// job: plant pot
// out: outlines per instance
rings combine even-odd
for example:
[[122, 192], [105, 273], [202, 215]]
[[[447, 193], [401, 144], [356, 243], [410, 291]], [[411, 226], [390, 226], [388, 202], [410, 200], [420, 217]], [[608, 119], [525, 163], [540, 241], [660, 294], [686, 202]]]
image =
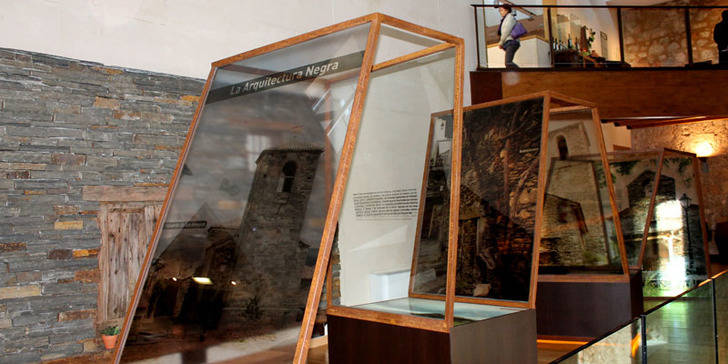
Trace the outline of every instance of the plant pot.
[[115, 346], [116, 341], [119, 335], [115, 335], [102, 335], [102, 339], [104, 343], [105, 348], [108, 349], [113, 349]]

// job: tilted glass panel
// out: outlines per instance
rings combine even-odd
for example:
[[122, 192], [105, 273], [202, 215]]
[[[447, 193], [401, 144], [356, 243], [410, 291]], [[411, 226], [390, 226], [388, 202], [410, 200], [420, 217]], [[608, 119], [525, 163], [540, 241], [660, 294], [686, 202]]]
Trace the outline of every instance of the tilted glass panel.
[[451, 112], [446, 112], [433, 115], [430, 128], [429, 143], [429, 153], [425, 164], [426, 168], [426, 180], [422, 188], [422, 193], [424, 200], [424, 207], [419, 217], [418, 229], [413, 260], [413, 271], [410, 290], [414, 294], [445, 294], [448, 252], [451, 179], [451, 148], [453, 133], [453, 121]]
[[[433, 113], [453, 108], [455, 52], [451, 49], [372, 72], [339, 217], [336, 245], [340, 254], [340, 263], [335, 269], [333, 287], [338, 288], [332, 295], [340, 305], [385, 312], [414, 315], [425, 317], [443, 318], [444, 301], [422, 303], [408, 297], [413, 255], [419, 216], [426, 207], [421, 200], [426, 161], [433, 157], [427, 149]], [[450, 168], [450, 151], [443, 148], [434, 156]]]
[[706, 254], [704, 250], [698, 188], [694, 166], [695, 158], [678, 154], [666, 153], [664, 160], [656, 198], [653, 219], [650, 224], [643, 262], [644, 297], [670, 297], [695, 286], [707, 278]]
[[618, 364], [637, 364], [641, 363], [642, 356], [641, 323], [640, 319], [636, 319], [623, 327], [601, 339], [580, 350], [569, 357], [561, 359], [558, 363], [567, 364], [611, 363]]
[[652, 195], [654, 191], [660, 154], [656, 152], [634, 153], [622, 153], [616, 152], [608, 154], [611, 175], [615, 190], [616, 201], [619, 214], [628, 262], [629, 266], [640, 266], [639, 257]]
[[548, 138], [546, 191], [544, 201], [539, 260], [539, 274], [623, 274], [621, 258], [605, 174], [599, 146], [599, 135], [594, 125], [590, 108], [575, 110], [567, 108], [560, 110], [556, 107], [551, 114], [548, 125]]
[[713, 289], [711, 283], [707, 283], [651, 312], [646, 315], [647, 357], [647, 363], [715, 363], [715, 345], [713, 311]]
[[517, 301], [528, 301], [530, 292], [534, 229], [536, 209], [543, 108], [543, 97], [528, 100], [468, 110], [464, 114], [459, 219], [456, 295], [480, 298]]
[[367, 24], [234, 63], [217, 69], [168, 210], [167, 215], [133, 319], [122, 362], [147, 360], [170, 363], [213, 362], [236, 359], [245, 362], [265, 351], [275, 363], [291, 362], [305, 306], [341, 147], [343, 142], [369, 29]]
[[442, 44], [443, 40], [434, 39], [396, 27], [390, 26], [386, 24], [382, 24], [380, 28], [379, 37], [377, 41], [377, 47], [374, 62], [376, 64], [417, 52], [436, 45]]
[[728, 358], [728, 274], [724, 273], [713, 279], [713, 283], [715, 286], [715, 300], [716, 320], [718, 340], [718, 356], [721, 364], [725, 363]]

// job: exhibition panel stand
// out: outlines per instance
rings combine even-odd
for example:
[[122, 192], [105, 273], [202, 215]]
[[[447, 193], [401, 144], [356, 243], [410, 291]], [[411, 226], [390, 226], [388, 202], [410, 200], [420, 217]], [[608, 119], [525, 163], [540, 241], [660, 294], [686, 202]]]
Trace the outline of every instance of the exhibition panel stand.
[[[231, 360], [246, 362], [290, 362], [294, 359], [299, 337], [312, 337], [315, 312], [304, 315], [307, 304], [318, 300], [324, 270], [316, 266], [321, 237], [332, 232], [324, 227], [328, 212], [340, 193], [334, 187], [334, 178], [349, 161], [340, 159], [342, 148], [360, 118], [366, 87], [375, 57], [375, 45], [383, 18], [397, 24], [399, 20], [374, 13], [242, 53], [213, 63], [181, 153], [146, 256], [139, 258], [142, 268], [122, 329], [122, 338], [114, 362], [213, 362]], [[462, 42], [458, 39], [451, 44], [421, 51], [422, 56], [455, 47], [462, 53]], [[309, 300], [309, 287], [319, 287], [318, 293]]]
[[[635, 285], [629, 273], [611, 176], [604, 172], [608, 167], [598, 113], [593, 103], [550, 92], [500, 100], [501, 110], [491, 110], [493, 103], [480, 104], [465, 108], [464, 125], [465, 138], [474, 138], [476, 148], [463, 149], [463, 161], [470, 154], [476, 165], [471, 171], [465, 171], [471, 180], [483, 179], [482, 186], [498, 186], [498, 181], [487, 175], [501, 173], [509, 177], [497, 193], [504, 201], [497, 204], [487, 199], [480, 203], [511, 215], [507, 221], [518, 221], [520, 226], [532, 232], [539, 258], [526, 261], [538, 269], [538, 299], [536, 303], [539, 338], [582, 338], [595, 336], [632, 317], [632, 312], [640, 313], [641, 298], [632, 294], [631, 287]], [[523, 240], [513, 239], [520, 244], [488, 246], [486, 236], [503, 224], [493, 224], [478, 220], [470, 235], [475, 235], [474, 253], [465, 255], [475, 269], [463, 286], [463, 293], [477, 297], [462, 298], [469, 301], [484, 299], [483, 284], [489, 290], [503, 291], [506, 286], [510, 293], [523, 279], [507, 281], [499, 276], [522, 277]], [[525, 122], [532, 104], [544, 103], [542, 121]], [[509, 132], [494, 133], [488, 129], [498, 122]], [[535, 187], [535, 168], [538, 168], [538, 196]], [[509, 263], [497, 269], [501, 261]], [[601, 312], [597, 316], [587, 312]], [[526, 223], [535, 218], [535, 224]]]
[[[636, 152], [640, 155], [658, 155], [655, 172], [647, 171], [635, 176], [635, 172], [622, 168], [619, 172], [635, 177], [626, 185], [626, 195], [630, 207], [640, 202], [640, 187], [650, 192], [641, 241], [634, 253], [636, 262], [642, 273], [643, 294], [646, 299], [661, 299], [675, 296], [691, 288], [696, 287], [710, 276], [710, 259], [703, 207], [703, 198], [700, 177], [700, 162], [695, 154], [669, 149], [663, 149], [655, 151]], [[635, 215], [630, 209], [619, 212], [627, 218]], [[646, 180], [651, 181], [651, 185], [646, 184]]]

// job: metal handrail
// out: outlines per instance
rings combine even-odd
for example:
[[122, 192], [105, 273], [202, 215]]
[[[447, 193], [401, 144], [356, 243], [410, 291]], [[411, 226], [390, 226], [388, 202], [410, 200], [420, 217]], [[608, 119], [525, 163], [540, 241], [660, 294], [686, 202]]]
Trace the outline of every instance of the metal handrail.
[[[642, 355], [643, 359], [641, 363], [646, 364], [646, 338], [645, 334], [646, 326], [646, 317], [652, 313], [690, 293], [706, 285], [713, 283], [718, 278], [724, 275], [728, 274], [728, 269], [727, 269], [707, 279], [696, 286], [689, 289], [677, 295], [642, 313], [639, 317], [635, 317], [600, 336], [552, 361], [552, 364], [560, 363], [568, 359], [608, 337], [616, 332], [625, 328], [639, 320], [641, 324]], [[713, 308], [714, 314], [716, 309], [715, 302], [715, 286], [713, 286]], [[716, 319], [714, 315], [714, 330], [716, 330], [715, 323]], [[717, 341], [717, 332], [714, 333]], [[716, 349], [717, 351], [717, 342]]]

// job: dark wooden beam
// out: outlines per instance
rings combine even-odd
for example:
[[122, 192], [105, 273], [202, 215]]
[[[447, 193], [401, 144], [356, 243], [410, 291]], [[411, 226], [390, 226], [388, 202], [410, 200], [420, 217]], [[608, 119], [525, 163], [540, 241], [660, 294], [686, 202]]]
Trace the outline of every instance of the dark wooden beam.
[[[723, 118], [728, 114], [728, 102], [725, 102], [728, 94], [728, 69], [681, 69], [580, 70], [533, 70], [523, 69], [516, 72], [481, 71], [471, 72], [471, 88], [473, 104], [501, 98], [523, 95], [549, 90], [593, 102], [597, 105], [602, 119], [611, 120], [625, 120], [641, 117], [662, 117], [664, 123], [666, 119], [675, 119], [716, 116]], [[693, 122], [686, 119], [679, 122]]]

